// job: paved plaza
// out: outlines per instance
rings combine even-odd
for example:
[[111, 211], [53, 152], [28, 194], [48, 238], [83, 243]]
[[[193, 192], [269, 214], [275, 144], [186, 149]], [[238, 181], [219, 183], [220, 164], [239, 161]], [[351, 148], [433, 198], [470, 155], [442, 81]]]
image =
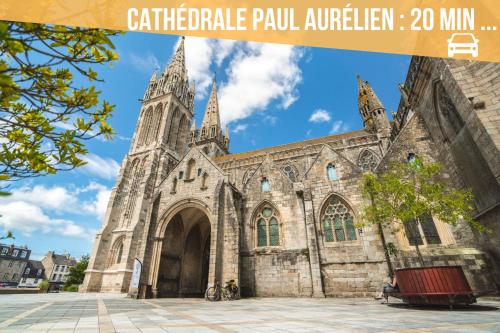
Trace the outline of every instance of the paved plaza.
[[19, 295], [0, 295], [0, 332], [151, 332], [338, 332], [500, 332], [500, 301], [482, 301], [468, 308], [450, 310], [443, 308], [410, 308], [398, 302], [388, 305], [383, 305], [373, 299], [363, 299], [257, 298], [212, 303], [199, 299], [174, 299], [132, 300], [121, 295], [63, 293], [59, 294]]

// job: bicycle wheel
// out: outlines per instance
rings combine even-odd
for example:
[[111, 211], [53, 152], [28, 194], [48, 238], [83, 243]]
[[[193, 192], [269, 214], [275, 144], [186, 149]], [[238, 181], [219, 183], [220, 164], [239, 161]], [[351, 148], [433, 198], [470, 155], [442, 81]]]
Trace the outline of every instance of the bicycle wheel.
[[234, 300], [238, 299], [238, 287], [236, 286], [234, 286], [231, 291], [230, 293], [230, 297], [229, 300]]
[[205, 293], [205, 298], [210, 301], [218, 301], [220, 298], [220, 294], [216, 288], [212, 286], [212, 287], [207, 288], [206, 292]]

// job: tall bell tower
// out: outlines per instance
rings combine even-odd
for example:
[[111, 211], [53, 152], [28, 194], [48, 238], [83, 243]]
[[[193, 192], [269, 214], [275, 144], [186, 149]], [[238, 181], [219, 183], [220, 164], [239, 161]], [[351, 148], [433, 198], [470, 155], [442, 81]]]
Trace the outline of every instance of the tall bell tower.
[[161, 74], [154, 71], [149, 81], [143, 98], [139, 117], [128, 154], [124, 158], [116, 184], [112, 191], [101, 231], [96, 236], [93, 251], [85, 278], [83, 289], [87, 291], [128, 291], [134, 259], [145, 248], [140, 239], [132, 241], [135, 235], [143, 234], [152, 204], [154, 188], [165, 178], [187, 151], [189, 138], [190, 126], [193, 118], [195, 89], [189, 82], [185, 63], [184, 38], [182, 38], [170, 62]]
[[358, 101], [359, 111], [362, 118], [365, 129], [370, 132], [376, 134], [381, 138], [387, 138], [390, 134], [390, 123], [386, 113], [385, 107], [384, 107], [368, 81], [363, 81], [359, 75], [357, 76], [358, 86]]

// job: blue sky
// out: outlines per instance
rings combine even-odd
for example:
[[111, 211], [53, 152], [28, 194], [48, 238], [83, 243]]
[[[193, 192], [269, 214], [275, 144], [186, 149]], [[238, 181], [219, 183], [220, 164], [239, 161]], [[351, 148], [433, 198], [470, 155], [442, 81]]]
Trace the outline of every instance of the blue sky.
[[[195, 102], [195, 116], [197, 124], [201, 123], [212, 78], [216, 74], [219, 90], [219, 101], [223, 122], [228, 124], [231, 132], [230, 152], [235, 153], [363, 128], [357, 109], [357, 74], [370, 82], [388, 111], [396, 110], [399, 100], [398, 83], [404, 82], [410, 58], [406, 56], [316, 48], [200, 39], [187, 37], [186, 42], [186, 53], [189, 77], [197, 83], [197, 96]], [[98, 85], [103, 97], [117, 106], [111, 122], [117, 134], [113, 141], [91, 140], [88, 144], [88, 165], [77, 170], [20, 182], [11, 187], [13, 195], [7, 199], [0, 199], [0, 228], [12, 230], [16, 238], [13, 242], [19, 245], [26, 245], [33, 250], [32, 257], [38, 259], [51, 249], [57, 252], [66, 251], [77, 257], [91, 252], [94, 234], [100, 227], [110, 190], [114, 185], [119, 167], [128, 150], [140, 108], [140, 101], [152, 72], [157, 67], [163, 69], [168, 62], [178, 40], [176, 36], [136, 33], [128, 33], [113, 40], [121, 59], [111, 66], [101, 66], [96, 68], [105, 82]]]

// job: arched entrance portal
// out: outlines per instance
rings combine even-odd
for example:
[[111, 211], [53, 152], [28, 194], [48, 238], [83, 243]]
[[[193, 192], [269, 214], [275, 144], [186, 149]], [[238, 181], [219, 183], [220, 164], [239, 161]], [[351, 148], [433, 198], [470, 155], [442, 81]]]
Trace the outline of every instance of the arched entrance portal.
[[158, 272], [157, 289], [157, 297], [202, 297], [207, 286], [208, 280], [210, 249], [210, 223], [206, 214], [198, 208], [190, 207], [182, 210], [176, 214], [168, 223], [164, 235]]

